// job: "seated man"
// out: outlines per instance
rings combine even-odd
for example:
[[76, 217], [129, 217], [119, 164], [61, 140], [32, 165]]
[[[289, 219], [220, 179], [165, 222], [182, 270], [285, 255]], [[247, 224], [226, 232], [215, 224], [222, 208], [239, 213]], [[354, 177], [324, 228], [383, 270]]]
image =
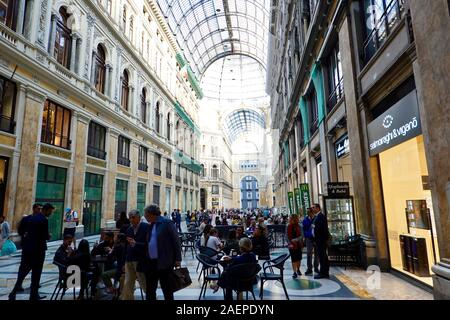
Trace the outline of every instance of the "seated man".
[[[246, 238], [242, 238], [239, 242], [239, 246], [241, 254], [236, 257], [231, 257], [225, 256], [223, 260], [230, 259], [232, 260], [229, 265], [228, 269], [240, 264], [254, 263], [257, 264], [256, 255], [252, 252], [252, 243], [250, 239]], [[214, 292], [218, 291], [218, 287], [221, 287], [225, 289], [225, 300], [232, 300], [232, 290], [231, 286], [233, 282], [232, 278], [228, 276], [230, 274], [225, 270], [221, 275], [218, 282], [218, 286], [216, 287]]]
[[94, 295], [96, 290], [96, 286], [100, 278], [101, 278], [106, 287], [108, 292], [110, 293], [114, 292], [112, 283], [111, 278], [115, 276], [116, 272], [116, 257], [113, 251], [114, 243], [114, 236], [113, 232], [107, 232], [104, 237], [104, 240], [92, 249], [91, 254], [92, 257], [101, 256], [107, 259], [103, 262], [99, 263], [97, 262], [92, 283], [92, 295]]
[[64, 236], [63, 242], [60, 247], [59, 247], [55, 253], [55, 255], [53, 261], [65, 266], [68, 266], [69, 261], [69, 257], [73, 255], [74, 252], [71, 246], [73, 239], [72, 235], [68, 234]]

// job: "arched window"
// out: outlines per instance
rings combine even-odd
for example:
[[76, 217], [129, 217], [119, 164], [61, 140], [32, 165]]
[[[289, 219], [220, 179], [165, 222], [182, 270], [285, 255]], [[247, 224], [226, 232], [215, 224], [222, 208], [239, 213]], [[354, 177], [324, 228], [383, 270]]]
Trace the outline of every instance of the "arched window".
[[68, 26], [68, 21], [69, 15], [64, 7], [61, 7], [59, 11], [58, 20], [57, 18], [56, 26], [55, 43], [53, 55], [58, 62], [65, 67], [69, 69], [70, 67], [70, 59], [72, 43], [71, 31]]
[[212, 179], [217, 180], [218, 178], [218, 169], [217, 165], [213, 165], [212, 168], [211, 175]]
[[134, 30], [134, 21], [133, 17], [130, 17], [129, 28], [129, 37], [132, 42], [133, 42]]
[[129, 78], [128, 73], [125, 69], [122, 76], [122, 88], [121, 93], [122, 91], [121, 100], [121, 105], [124, 109], [128, 111], [129, 91]]
[[159, 100], [156, 104], [155, 113], [155, 129], [157, 133], [160, 133], [160, 103]]
[[170, 121], [171, 121], [170, 115], [170, 111], [167, 115], [167, 138], [170, 142], [171, 136], [171, 125]]
[[125, 33], [126, 27], [127, 15], [127, 11], [126, 6], [123, 7], [122, 20], [122, 28]]
[[11, 29], [15, 31], [16, 31], [17, 27], [18, 17], [19, 1], [15, 0], [0, 0], [0, 23], [4, 24]]
[[96, 89], [102, 93], [106, 92], [105, 91], [105, 81], [106, 65], [106, 61], [105, 63], [106, 57], [105, 52], [102, 46], [98, 45], [96, 54], [95, 55], [95, 75], [94, 73], [95, 85]]
[[145, 89], [142, 89], [141, 98], [141, 111], [140, 109], [141, 120], [143, 123], [147, 123], [146, 118], [147, 120], [146, 105], [146, 93]]

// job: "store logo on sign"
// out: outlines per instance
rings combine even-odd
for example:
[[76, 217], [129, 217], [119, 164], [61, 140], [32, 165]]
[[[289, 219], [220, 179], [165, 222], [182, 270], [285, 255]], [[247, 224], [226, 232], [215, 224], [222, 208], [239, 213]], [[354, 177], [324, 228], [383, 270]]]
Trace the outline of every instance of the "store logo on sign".
[[384, 118], [383, 123], [383, 127], [387, 129], [388, 128], [392, 125], [394, 118], [390, 115], [388, 115]]

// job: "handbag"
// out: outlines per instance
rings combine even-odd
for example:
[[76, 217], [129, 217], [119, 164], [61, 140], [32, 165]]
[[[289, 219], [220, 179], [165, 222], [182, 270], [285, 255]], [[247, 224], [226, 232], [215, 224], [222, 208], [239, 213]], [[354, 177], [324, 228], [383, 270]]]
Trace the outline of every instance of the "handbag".
[[12, 254], [16, 252], [17, 250], [16, 246], [15, 246], [14, 242], [9, 239], [7, 239], [4, 243], [1, 250], [0, 255], [1, 256], [11, 255]]
[[175, 269], [170, 273], [169, 278], [170, 287], [172, 292], [176, 292], [187, 287], [192, 284], [192, 281], [188, 269], [184, 267], [180, 267]]

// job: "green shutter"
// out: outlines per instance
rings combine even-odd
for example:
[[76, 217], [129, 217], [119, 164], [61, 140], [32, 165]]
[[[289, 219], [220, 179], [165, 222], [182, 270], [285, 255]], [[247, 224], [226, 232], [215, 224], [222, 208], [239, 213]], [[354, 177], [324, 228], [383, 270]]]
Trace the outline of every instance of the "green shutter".
[[309, 127], [308, 124], [309, 118], [309, 114], [305, 99], [303, 97], [300, 98], [299, 107], [301, 113], [304, 136], [304, 141], [305, 145], [309, 143], [310, 133]]
[[311, 74], [311, 77], [313, 81], [316, 92], [317, 99], [318, 113], [318, 123], [320, 124], [323, 120], [325, 117], [325, 105], [324, 90], [323, 75], [322, 70], [319, 64], [317, 62], [313, 67]]

